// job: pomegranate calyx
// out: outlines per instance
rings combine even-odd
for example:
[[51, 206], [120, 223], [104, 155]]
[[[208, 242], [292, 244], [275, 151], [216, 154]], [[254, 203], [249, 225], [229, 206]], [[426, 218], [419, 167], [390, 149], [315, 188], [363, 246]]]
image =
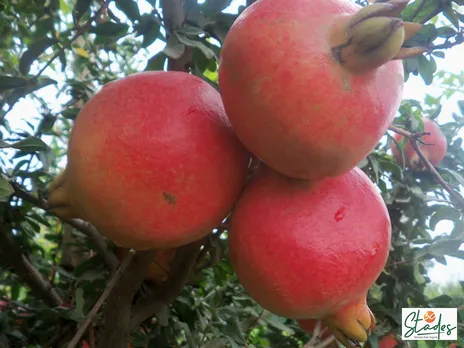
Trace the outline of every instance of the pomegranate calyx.
[[323, 319], [323, 323], [329, 328], [339, 342], [349, 348], [359, 346], [359, 342], [366, 342], [369, 336], [375, 329], [375, 318], [368, 306], [365, 300], [361, 301], [362, 302], [348, 304], [340, 309], [335, 313]]
[[391, 0], [386, 2], [380, 3], [376, 2], [376, 3], [366, 6], [361, 9], [355, 14], [352, 17], [348, 25], [348, 28], [352, 28], [359, 23], [370, 18], [379, 17], [399, 17], [400, 13], [408, 4], [409, 0]]
[[403, 22], [399, 17], [401, 12], [407, 5], [410, 0], [390, 0], [383, 2], [376, 2], [362, 8], [356, 13], [349, 18], [347, 23], [343, 25], [344, 35], [346, 41], [342, 44], [337, 44], [332, 48], [332, 52], [336, 60], [344, 67], [354, 73], [365, 73], [381, 66], [391, 60], [402, 59], [418, 55], [427, 51], [427, 48], [421, 47], [403, 47], [404, 43], [414, 36], [423, 26], [422, 24], [413, 22]]
[[69, 196], [68, 191], [65, 185], [66, 175], [66, 170], [56, 176], [49, 187], [48, 204], [52, 213], [64, 219], [80, 218], [80, 216], [75, 210], [72, 206]]
[[404, 41], [404, 30], [403, 23], [400, 19], [387, 17], [369, 17], [349, 29], [349, 38], [346, 43], [331, 49], [334, 56], [342, 66], [354, 73], [363, 73], [377, 68], [391, 60], [397, 55]]

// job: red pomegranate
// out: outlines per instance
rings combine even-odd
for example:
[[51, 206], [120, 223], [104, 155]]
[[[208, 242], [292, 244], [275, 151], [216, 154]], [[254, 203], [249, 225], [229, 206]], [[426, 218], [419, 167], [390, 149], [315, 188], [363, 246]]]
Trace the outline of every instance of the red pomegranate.
[[[423, 153], [433, 166], [438, 166], [445, 157], [447, 152], [447, 140], [444, 134], [438, 125], [432, 120], [427, 118], [423, 118], [424, 128], [424, 132], [431, 133], [428, 135], [424, 135], [421, 139], [426, 144], [418, 144]], [[393, 136], [400, 146], [402, 146], [403, 139], [406, 142], [403, 151], [403, 156], [399, 150], [397, 143], [396, 145], [393, 141], [392, 150], [395, 160], [401, 165], [405, 165], [414, 171], [422, 171], [426, 169], [425, 165], [423, 164], [418, 155], [408, 140], [398, 133]]]
[[256, 2], [245, 10], [233, 24], [222, 46], [219, 69], [219, 85], [226, 112], [237, 135], [245, 146], [270, 167], [290, 177], [316, 180], [345, 173], [355, 166], [374, 148], [391, 123], [402, 99], [403, 81], [403, 68], [400, 60], [391, 60], [415, 53], [415, 49], [401, 49], [403, 42], [420, 29], [420, 25], [405, 23], [396, 17], [406, 5], [407, 0], [373, 4], [364, 9], [348, 0], [268, 0]]
[[141, 250], [174, 248], [189, 243], [206, 235], [229, 213], [245, 182], [250, 155], [235, 136], [225, 115], [220, 95], [212, 86], [195, 76], [181, 72], [169, 72], [151, 71], [131, 75], [107, 84], [82, 108], [76, 120], [69, 139], [67, 166], [63, 174], [52, 184], [49, 202], [56, 213], [69, 217], [80, 217], [90, 222], [102, 233], [121, 247]]
[[344, 335], [358, 341], [365, 341], [367, 337], [366, 331], [374, 327], [373, 316], [366, 303], [367, 292], [382, 270], [388, 257], [391, 234], [390, 220], [385, 204], [372, 182], [360, 169], [356, 168], [341, 176], [313, 182], [288, 178], [267, 167], [262, 166], [245, 190], [238, 202], [232, 217], [229, 235], [229, 249], [230, 259], [239, 280], [249, 294], [257, 303], [275, 314], [295, 319], [321, 319], [343, 344]]

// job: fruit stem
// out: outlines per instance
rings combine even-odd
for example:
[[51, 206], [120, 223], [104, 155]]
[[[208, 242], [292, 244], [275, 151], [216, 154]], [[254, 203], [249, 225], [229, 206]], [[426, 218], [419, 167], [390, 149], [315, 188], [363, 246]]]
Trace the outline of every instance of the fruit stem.
[[[390, 0], [385, 2], [377, 2], [363, 7], [356, 13], [342, 20], [342, 25], [338, 21], [332, 28], [328, 38], [332, 45], [332, 55], [339, 64], [351, 72], [359, 74], [371, 71], [395, 59], [402, 59], [414, 56], [424, 52], [428, 49], [421, 47], [403, 47], [404, 43], [414, 36], [422, 27], [420, 23], [404, 22], [398, 17], [410, 0]], [[333, 37], [342, 41], [334, 42]]]
[[66, 170], [61, 173], [57, 175], [50, 185], [48, 199], [48, 204], [52, 213], [59, 217], [63, 219], [67, 219], [80, 218], [80, 214], [74, 209], [69, 198], [69, 194], [65, 184], [66, 184]]

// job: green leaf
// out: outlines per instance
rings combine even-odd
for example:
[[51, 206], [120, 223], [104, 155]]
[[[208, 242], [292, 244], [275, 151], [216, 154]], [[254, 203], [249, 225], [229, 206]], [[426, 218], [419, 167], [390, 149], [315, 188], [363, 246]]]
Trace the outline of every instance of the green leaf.
[[12, 76], [0, 75], [0, 92], [7, 90], [25, 86], [29, 83], [29, 80], [25, 78]]
[[435, 256], [435, 259], [437, 262], [446, 266], [447, 264], [446, 258], [443, 256]]
[[10, 144], [0, 140], [0, 148], [12, 148], [21, 150], [25, 152], [48, 151], [49, 149], [48, 145], [44, 143], [41, 139], [34, 137], [29, 137], [23, 140]]
[[84, 13], [88, 11], [92, 2], [92, 0], [77, 0], [76, 4], [74, 8], [75, 15], [77, 22], [82, 17]]
[[79, 108], [71, 107], [62, 111], [61, 114], [64, 118], [68, 119], [75, 120], [75, 119], [78, 115], [80, 110]]
[[75, 293], [76, 307], [76, 311], [79, 317], [84, 318], [84, 307], [85, 301], [84, 296], [84, 292], [82, 288], [77, 288]]
[[443, 15], [458, 29], [456, 30], [460, 30], [460, 27], [459, 20], [456, 13], [452, 7], [451, 4], [448, 4], [448, 6], [446, 6], [443, 12]]
[[192, 47], [197, 48], [204, 54], [207, 59], [211, 59], [215, 57], [214, 51], [208, 47], [202, 42], [201, 41], [193, 40], [187, 37], [181, 33], [180, 32], [176, 32], [176, 37], [178, 38], [179, 42], [189, 47]]
[[435, 73], [437, 68], [435, 60], [431, 56], [429, 61], [425, 56], [421, 55], [419, 57], [418, 55], [419, 69], [419, 73], [424, 81], [426, 85], [430, 85], [433, 81], [433, 77]]
[[437, 208], [433, 214], [431, 215], [429, 223], [429, 227], [431, 230], [435, 230], [437, 223], [442, 220], [449, 220], [454, 221], [459, 219], [461, 215], [460, 211], [453, 207], [449, 206], [441, 205], [442, 206], [437, 206]]
[[140, 19], [140, 14], [138, 6], [136, 1], [132, 0], [115, 0], [116, 5], [118, 9], [119, 9], [133, 22], [139, 19]]
[[416, 263], [415, 265], [414, 263], [414, 278], [418, 284], [423, 284], [426, 282], [425, 277], [421, 274], [420, 269], [420, 263]]
[[206, 0], [202, 6], [202, 8], [206, 13], [215, 14], [221, 12], [226, 8], [232, 3], [232, 0]]
[[27, 50], [23, 53], [20, 59], [19, 66], [19, 71], [24, 75], [28, 74], [31, 66], [34, 61], [48, 48], [58, 42], [56, 39], [46, 37], [41, 39], [40, 39], [29, 46]]
[[433, 55], [440, 58], [445, 58], [445, 53], [441, 51], [433, 51], [432, 54]]
[[164, 46], [163, 52], [170, 58], [173, 59], [177, 59], [181, 57], [185, 50], [185, 45], [180, 43], [179, 42], [174, 35], [173, 35], [168, 38], [165, 48]]
[[443, 27], [437, 28], [438, 36], [443, 38], [447, 38], [454, 37], [457, 33], [453, 28], [445, 26], [446, 27]]
[[10, 196], [10, 195], [14, 193], [14, 189], [10, 183], [8, 179], [5, 175], [1, 174], [0, 175], [0, 198], [6, 198]]
[[443, 169], [445, 170], [454, 176], [459, 183], [460, 185], [464, 186], [464, 178], [458, 173], [452, 170], [445, 168]]
[[127, 24], [123, 23], [118, 23], [107, 21], [108, 22], [101, 23], [94, 27], [90, 31], [94, 33], [99, 36], [115, 37], [119, 37], [127, 33], [129, 27]]
[[157, 21], [152, 21], [150, 24], [149, 29], [143, 33], [143, 36], [142, 47], [145, 48], [151, 45], [158, 37], [160, 33], [160, 25]]
[[430, 246], [427, 250], [428, 254], [432, 255], [436, 257], [444, 256], [450, 253], [457, 251], [460, 247], [461, 243], [459, 241], [455, 240], [439, 240]]
[[264, 321], [275, 328], [279, 330], [281, 330], [288, 333], [288, 334], [292, 335], [295, 333], [293, 329], [290, 328], [284, 324], [282, 323], [287, 320], [284, 318], [278, 317], [274, 315], [272, 315], [267, 318]]
[[164, 65], [167, 58], [166, 54], [162, 51], [160, 51], [155, 55], [148, 60], [147, 65], [144, 70], [146, 71], [153, 70], [164, 70]]
[[6, 100], [8, 104], [12, 105], [18, 101], [21, 98], [35, 91], [52, 84], [57, 84], [57, 81], [47, 77], [41, 77], [34, 80], [30, 80], [30, 83], [23, 87], [16, 88], [8, 95]]

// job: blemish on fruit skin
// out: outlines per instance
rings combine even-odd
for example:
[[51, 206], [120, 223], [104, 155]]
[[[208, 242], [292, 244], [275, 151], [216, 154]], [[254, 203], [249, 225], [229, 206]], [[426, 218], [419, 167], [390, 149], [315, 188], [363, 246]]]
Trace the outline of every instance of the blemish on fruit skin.
[[174, 205], [176, 204], [177, 196], [168, 192], [163, 192], [163, 197], [170, 205]]
[[346, 214], [345, 208], [343, 207], [338, 210], [337, 211], [334, 216], [334, 220], [338, 222], [344, 219], [344, 218]]

